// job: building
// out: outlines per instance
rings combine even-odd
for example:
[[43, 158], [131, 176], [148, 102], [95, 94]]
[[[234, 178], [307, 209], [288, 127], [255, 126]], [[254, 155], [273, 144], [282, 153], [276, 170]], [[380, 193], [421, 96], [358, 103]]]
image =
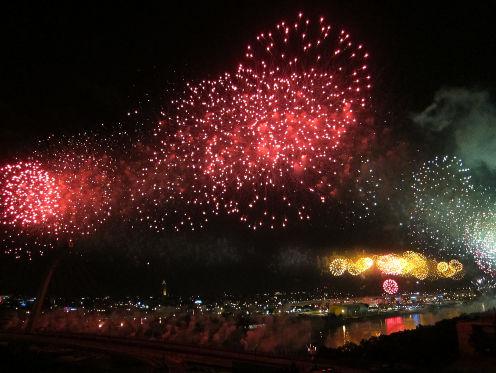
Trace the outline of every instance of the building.
[[328, 309], [328, 313], [338, 316], [340, 315], [345, 317], [356, 316], [360, 316], [366, 314], [369, 308], [367, 304], [363, 303], [351, 303], [347, 304], [333, 304], [329, 305]]

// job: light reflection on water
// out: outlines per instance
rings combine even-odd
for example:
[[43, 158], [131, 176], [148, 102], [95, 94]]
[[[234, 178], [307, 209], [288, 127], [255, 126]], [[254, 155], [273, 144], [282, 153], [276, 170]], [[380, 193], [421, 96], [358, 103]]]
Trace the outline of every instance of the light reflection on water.
[[[435, 311], [403, 315], [369, 319], [348, 323], [330, 331], [325, 341], [325, 346], [329, 348], [337, 348], [349, 342], [358, 344], [364, 339], [368, 339], [375, 336], [386, 335], [406, 330], [414, 329], [420, 325], [432, 325], [439, 321], [460, 316], [463, 312], [467, 312], [467, 309], [456, 306], [439, 309]], [[475, 312], [482, 311], [484, 307], [483, 303], [470, 310], [470, 312]]]

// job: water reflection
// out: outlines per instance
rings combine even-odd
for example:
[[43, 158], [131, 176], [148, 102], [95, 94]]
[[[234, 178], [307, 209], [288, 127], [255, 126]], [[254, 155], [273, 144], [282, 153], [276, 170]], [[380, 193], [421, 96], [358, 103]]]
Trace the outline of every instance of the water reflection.
[[[358, 344], [364, 339], [368, 339], [374, 336], [387, 335], [401, 331], [414, 329], [420, 325], [432, 325], [439, 321], [456, 317], [468, 311], [460, 307], [454, 306], [440, 309], [435, 311], [395, 316], [370, 318], [370, 319], [353, 322], [348, 323], [330, 331], [325, 341], [325, 346], [329, 348], [336, 348], [350, 342]], [[483, 307], [480, 303], [479, 306], [471, 310], [471, 312], [482, 311]]]

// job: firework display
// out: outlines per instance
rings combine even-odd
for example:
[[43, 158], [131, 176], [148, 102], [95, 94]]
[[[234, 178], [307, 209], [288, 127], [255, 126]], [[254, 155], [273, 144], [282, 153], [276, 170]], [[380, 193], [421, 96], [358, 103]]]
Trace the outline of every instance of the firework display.
[[2, 210], [1, 220], [5, 227], [4, 241], [7, 252], [18, 252], [33, 246], [49, 247], [60, 241], [67, 243], [77, 238], [91, 233], [109, 217], [112, 207], [112, 191], [115, 174], [115, 165], [111, 157], [105, 153], [105, 148], [90, 136], [80, 136], [53, 143], [52, 139], [43, 144], [43, 152], [34, 152], [31, 160], [26, 162], [22, 161], [4, 166], [1, 170], [0, 206]]
[[60, 212], [61, 218], [57, 225], [60, 233], [70, 236], [86, 235], [91, 233], [110, 215], [112, 208], [112, 191], [115, 174], [115, 166], [114, 161], [108, 153], [106, 147], [89, 137], [67, 139], [61, 144], [57, 144], [54, 153], [45, 155], [46, 163], [58, 181], [61, 193]]
[[[341, 254], [328, 262], [332, 276], [364, 276], [373, 272], [383, 277], [410, 277], [418, 280], [459, 279], [465, 275], [464, 263], [472, 258], [488, 278], [496, 276], [496, 204], [492, 198], [493, 192], [476, 187], [470, 172], [459, 157], [445, 155], [432, 159], [401, 171], [401, 182], [380, 179], [388, 165], [385, 161], [394, 151], [378, 155], [378, 137], [388, 131], [374, 126], [369, 52], [346, 31], [329, 24], [323, 17], [312, 19], [300, 14], [290, 21], [280, 21], [271, 29], [258, 34], [243, 50], [238, 64], [208, 79], [186, 84], [152, 110], [154, 114], [138, 119], [140, 109], [127, 114], [135, 127], [147, 122], [151, 128], [143, 137], [121, 131], [107, 131], [103, 136], [83, 134], [57, 140], [54, 136], [41, 143], [28, 157], [8, 162], [0, 168], [0, 219], [4, 251], [15, 254], [67, 244], [93, 233], [112, 215], [134, 226], [141, 223], [156, 231], [202, 230], [214, 217], [236, 222], [253, 230], [274, 230], [317, 220], [323, 227], [342, 228], [342, 221], [355, 223], [370, 216], [379, 200], [398, 199], [400, 226], [407, 228], [411, 246], [426, 253], [442, 252], [443, 261], [414, 251], [346, 257]], [[393, 295], [398, 289], [396, 281], [389, 279], [383, 285], [385, 291]], [[392, 189], [401, 191], [395, 198]]]
[[371, 268], [374, 264], [374, 260], [372, 258], [368, 257], [363, 257], [361, 258], [360, 258], [355, 261], [349, 262], [350, 263], [348, 267], [348, 272], [353, 275], [357, 275], [366, 271]]
[[395, 254], [389, 254], [387, 255], [382, 255], [377, 258], [377, 266], [380, 272], [384, 274], [391, 275], [400, 275], [404, 274], [409, 273], [409, 263], [406, 259]]
[[496, 276], [496, 213], [492, 212], [481, 212], [474, 217], [472, 224], [467, 225], [465, 237], [467, 240], [470, 251], [473, 255], [478, 266], [487, 274], [491, 276]]
[[[450, 252], [463, 257], [473, 257], [478, 266], [488, 275], [495, 275], [496, 259], [494, 246], [495, 206], [491, 191], [477, 187], [473, 184], [470, 170], [463, 166], [463, 162], [459, 158], [446, 156], [436, 158], [423, 164], [419, 171], [415, 173], [413, 186], [414, 208], [411, 215], [410, 224], [410, 230], [414, 240], [417, 244], [436, 249]], [[457, 277], [461, 263], [454, 261], [438, 263], [438, 274], [443, 277]]]
[[388, 294], [393, 295], [397, 293], [399, 289], [398, 283], [393, 279], [386, 279], [383, 283], [383, 285], [382, 286], [384, 291]]
[[[369, 123], [371, 79], [367, 62], [369, 55], [363, 45], [352, 40], [346, 31], [332, 27], [322, 18], [311, 20], [299, 14], [294, 21], [278, 23], [273, 30], [259, 34], [253, 44], [247, 46], [238, 67], [215, 78], [190, 85], [159, 113], [162, 117], [150, 141], [126, 144], [132, 152], [120, 159], [114, 148], [119, 148], [115, 141], [122, 133], [106, 134], [104, 138], [84, 134], [58, 140], [52, 137], [24, 160], [9, 163], [2, 168], [0, 199], [1, 215], [7, 252], [18, 252], [30, 246], [51, 247], [57, 242], [70, 242], [79, 237], [89, 235], [115, 211], [127, 220], [133, 214], [155, 230], [202, 229], [213, 215], [231, 215], [252, 229], [286, 227], [289, 222], [310, 220], [315, 207], [323, 204], [333, 212], [349, 211], [356, 219], [366, 217], [377, 203], [375, 193], [381, 181], [376, 175], [368, 155], [375, 133]], [[359, 273], [369, 263], [358, 263]], [[130, 119], [140, 111], [133, 110]], [[347, 203], [347, 208], [334, 208]]]
[[470, 173], [459, 158], [446, 156], [436, 158], [423, 164], [418, 172], [414, 173], [412, 186], [414, 202], [414, 207], [410, 219], [410, 227], [415, 242], [421, 246], [430, 247], [461, 255], [465, 254], [465, 244], [464, 233], [467, 226], [476, 212], [480, 210], [480, 194], [473, 185]]
[[417, 252], [411, 251], [407, 251], [402, 254], [392, 254], [365, 256], [361, 256], [357, 258], [352, 258], [338, 257], [331, 260], [329, 264], [329, 270], [333, 276], [341, 276], [347, 272], [351, 275], [356, 276], [362, 274], [371, 273], [375, 270], [382, 275], [389, 275], [405, 277], [413, 277], [419, 280], [445, 278], [460, 279], [463, 275], [463, 265], [460, 261], [453, 259], [448, 262], [441, 261], [439, 262], [433, 259], [429, 259]]
[[332, 275], [335, 276], [340, 276], [344, 274], [347, 271], [348, 267], [348, 259], [344, 258], [334, 258], [329, 265], [329, 269]]
[[[420, 253], [412, 251], [406, 251], [403, 255], [403, 257], [406, 262], [405, 271], [412, 276], [420, 280], [426, 279], [432, 271], [430, 269], [429, 260], [425, 256]], [[458, 268], [460, 273], [462, 273], [463, 267]]]
[[50, 220], [57, 217], [59, 204], [61, 199], [60, 191], [55, 179], [36, 162], [19, 162], [15, 164], [9, 164], [0, 169], [2, 177], [1, 192], [2, 221], [6, 224], [23, 227], [33, 225], [37, 225], [46, 224], [48, 229], [50, 226]]
[[[162, 189], [168, 212], [177, 210], [179, 219], [171, 224], [175, 230], [182, 226], [193, 227], [196, 220], [189, 212], [200, 214], [201, 222], [221, 212], [235, 216], [252, 229], [285, 227], [290, 220], [305, 221], [311, 219], [313, 206], [324, 203], [345, 201], [345, 195], [352, 194], [352, 211], [359, 217], [367, 216], [371, 206], [375, 205], [375, 191], [379, 182], [366, 156], [373, 133], [364, 123], [371, 87], [371, 79], [367, 63], [368, 54], [362, 45], [353, 41], [347, 32], [333, 29], [323, 19], [309, 20], [300, 14], [294, 22], [281, 22], [271, 31], [259, 34], [254, 44], [247, 46], [244, 60], [233, 73], [224, 73], [219, 78], [188, 85], [181, 98], [172, 102], [171, 114], [166, 114], [166, 126], [160, 125], [155, 134], [161, 139], [161, 147], [152, 161], [156, 173], [163, 175]], [[178, 210], [174, 199], [187, 201], [187, 206]]]

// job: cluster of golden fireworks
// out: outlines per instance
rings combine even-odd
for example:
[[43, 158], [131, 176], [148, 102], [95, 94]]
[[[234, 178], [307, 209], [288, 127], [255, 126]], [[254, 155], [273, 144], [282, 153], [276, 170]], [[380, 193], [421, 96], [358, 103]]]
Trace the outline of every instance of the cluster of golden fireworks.
[[443, 277], [449, 278], [453, 278], [457, 277], [457, 275], [462, 273], [463, 269], [463, 264], [457, 260], [451, 260], [448, 262], [442, 261], [438, 263], [436, 268], [439, 275]]
[[447, 261], [438, 261], [434, 259], [428, 258], [417, 252], [411, 251], [407, 251], [401, 254], [392, 254], [351, 257], [336, 257], [330, 261], [329, 270], [333, 276], [341, 276], [347, 272], [353, 276], [357, 276], [376, 269], [382, 274], [406, 277], [414, 277], [420, 280], [429, 279], [445, 278], [460, 279], [463, 275], [463, 264], [459, 261], [455, 259]]

